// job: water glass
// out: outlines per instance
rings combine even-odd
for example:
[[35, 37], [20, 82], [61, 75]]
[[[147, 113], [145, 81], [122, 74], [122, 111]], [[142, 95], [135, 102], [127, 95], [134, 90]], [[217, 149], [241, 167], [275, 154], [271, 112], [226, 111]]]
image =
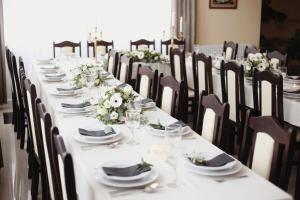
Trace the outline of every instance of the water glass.
[[127, 143], [130, 145], [137, 145], [140, 144], [136, 141], [135, 136], [135, 129], [137, 129], [140, 125], [140, 121], [141, 115], [139, 110], [127, 110], [125, 114], [126, 114], [125, 122], [127, 126], [131, 131], [132, 136], [130, 141]]
[[180, 143], [182, 139], [182, 129], [181, 125], [177, 124], [168, 126], [165, 127], [165, 142], [168, 149], [167, 151], [168, 153], [168, 157], [167, 162], [169, 162], [173, 168], [175, 173], [175, 174], [174, 178], [172, 182], [168, 184], [170, 187], [174, 187], [174, 188], [178, 186], [178, 173], [177, 175], [178, 162], [180, 154]]

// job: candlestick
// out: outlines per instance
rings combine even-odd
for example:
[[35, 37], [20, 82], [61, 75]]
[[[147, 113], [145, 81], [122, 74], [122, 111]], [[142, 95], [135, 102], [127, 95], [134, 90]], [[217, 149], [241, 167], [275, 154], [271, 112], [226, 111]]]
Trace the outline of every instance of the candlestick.
[[180, 20], [180, 30], [179, 28], [180, 32], [183, 32], [183, 17], [181, 15]]
[[175, 12], [172, 12], [172, 26], [175, 26], [176, 17], [175, 16]]
[[175, 26], [172, 26], [171, 35], [171, 47], [174, 48], [174, 44], [175, 30]]

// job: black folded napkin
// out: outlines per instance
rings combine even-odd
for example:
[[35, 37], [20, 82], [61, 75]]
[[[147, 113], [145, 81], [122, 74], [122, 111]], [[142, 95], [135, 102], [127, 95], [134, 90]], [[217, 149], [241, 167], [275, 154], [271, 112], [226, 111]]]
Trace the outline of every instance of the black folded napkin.
[[125, 83], [123, 83], [119, 85], [118, 84], [117, 88], [124, 88], [128, 85]]
[[149, 98], [144, 99], [136, 102], [143, 104], [149, 103], [154, 101], [153, 100]]
[[225, 153], [223, 153], [209, 160], [198, 160], [194, 161], [194, 159], [190, 157], [187, 158], [194, 164], [200, 166], [214, 167], [218, 167], [223, 166], [230, 162], [234, 161], [234, 159]]
[[79, 87], [73, 86], [75, 87], [65, 88], [56, 88], [58, 92], [59, 91], [71, 91], [81, 89]]
[[61, 78], [67, 75], [63, 73], [64, 74], [59, 74], [55, 75], [53, 74], [49, 75], [51, 74], [46, 74], [45, 77], [50, 78]]
[[[165, 126], [161, 125], [160, 123], [156, 124], [151, 123], [148, 125], [155, 129], [161, 130], [165, 130]], [[179, 120], [180, 121], [177, 121], [169, 125], [170, 126], [180, 124], [178, 125], [182, 125], [180, 126], [183, 127], [187, 126], [185, 123]]]
[[295, 75], [295, 77], [291, 76], [286, 76], [287, 79], [296, 80], [300, 80], [300, 76], [296, 77]]
[[110, 176], [127, 177], [136, 176], [143, 173], [151, 170], [151, 168], [150, 166], [140, 167], [140, 164], [139, 164], [131, 166], [122, 168], [108, 167], [102, 167], [103, 170], [106, 175]]
[[106, 73], [101, 74], [101, 77], [105, 79], [106, 78], [110, 76], [112, 74], [108, 72]]
[[187, 126], [185, 123], [179, 120], [179, 121], [176, 122], [168, 126], [176, 125], [179, 124], [177, 125], [181, 125], [181, 127], [183, 127]]
[[85, 102], [83, 103], [75, 104], [61, 103], [62, 107], [67, 108], [83, 108], [91, 105], [91, 103], [89, 102]]
[[114, 134], [116, 134], [115, 130], [112, 127], [111, 130], [108, 132], [107, 132], [104, 130], [91, 131], [80, 128], [78, 129], [80, 134], [85, 136], [89, 136], [100, 137], [106, 136]]

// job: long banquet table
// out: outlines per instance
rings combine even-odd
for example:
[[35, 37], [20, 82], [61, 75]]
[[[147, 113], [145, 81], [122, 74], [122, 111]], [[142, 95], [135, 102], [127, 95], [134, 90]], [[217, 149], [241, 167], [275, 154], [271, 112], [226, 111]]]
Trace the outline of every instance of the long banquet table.
[[[122, 196], [118, 199], [130, 200], [151, 199], [161, 200], [170, 199], [187, 199], [191, 200], [208, 199], [247, 199], [251, 200], [256, 199], [293, 199], [290, 195], [263, 178], [253, 172], [248, 168], [244, 166], [241, 172], [249, 177], [225, 181], [220, 184], [210, 177], [197, 175], [188, 171], [181, 162], [179, 166], [178, 171], [180, 186], [176, 188], [167, 187], [167, 183], [172, 181], [174, 174], [173, 168], [165, 161], [164, 144], [164, 139], [149, 134], [144, 128], [140, 128], [137, 132], [137, 138], [140, 144], [135, 146], [126, 145], [126, 141], [130, 138], [130, 133], [126, 125], [118, 125], [124, 136], [124, 141], [122, 145], [116, 148], [110, 148], [106, 145], [94, 147], [89, 150], [85, 150], [81, 148], [79, 143], [74, 140], [74, 133], [82, 126], [91, 126], [102, 123], [91, 117], [83, 115], [77, 115], [71, 116], [60, 113], [57, 109], [62, 102], [72, 102], [79, 101], [82, 97], [77, 98], [71, 97], [56, 97], [51, 94], [51, 90], [55, 89], [59, 83], [51, 83], [43, 81], [43, 77], [39, 70], [40, 66], [36, 64], [33, 68], [30, 78], [32, 82], [36, 84], [38, 95], [42, 100], [53, 119], [53, 124], [57, 126], [66, 143], [67, 149], [72, 155], [75, 168], [76, 188], [81, 200], [96, 199], [102, 200], [113, 199], [108, 192], [114, 189], [103, 185], [97, 182], [95, 178], [95, 169], [100, 166], [103, 162], [114, 160], [135, 159], [144, 158], [154, 164], [154, 168], [159, 174], [158, 182], [164, 187], [153, 193], [136, 192], [130, 195]], [[200, 136], [193, 132], [186, 137], [183, 137], [180, 150], [185, 151], [192, 150], [216, 155], [222, 153], [222, 151], [205, 140]], [[159, 119], [164, 123], [171, 123], [177, 120], [158, 108], [154, 111], [146, 111], [145, 114], [148, 118], [150, 122], [155, 122]], [[110, 84], [117, 84], [118, 80], [109, 80]], [[92, 93], [97, 94], [97, 88], [93, 88]]]

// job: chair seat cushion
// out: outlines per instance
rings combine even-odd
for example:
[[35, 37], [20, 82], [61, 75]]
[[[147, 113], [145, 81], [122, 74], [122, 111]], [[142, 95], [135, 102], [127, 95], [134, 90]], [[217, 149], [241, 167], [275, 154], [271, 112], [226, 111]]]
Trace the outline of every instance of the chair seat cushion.
[[195, 97], [195, 93], [193, 89], [188, 88], [188, 97], [190, 98], [191, 97]]

